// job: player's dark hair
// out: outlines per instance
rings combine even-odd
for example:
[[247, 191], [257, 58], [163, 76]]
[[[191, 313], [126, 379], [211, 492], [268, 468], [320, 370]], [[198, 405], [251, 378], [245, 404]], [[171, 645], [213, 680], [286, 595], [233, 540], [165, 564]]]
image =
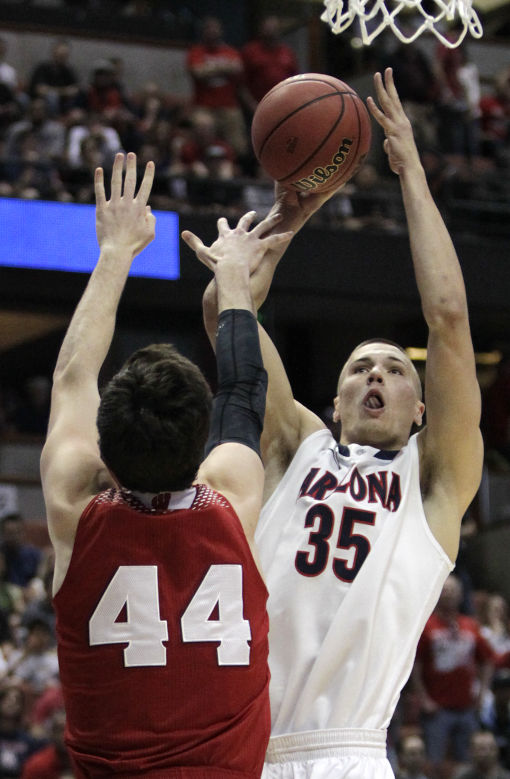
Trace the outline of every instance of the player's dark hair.
[[182, 490], [190, 486], [201, 462], [208, 433], [212, 398], [210, 388], [198, 367], [182, 355], [171, 344], [155, 344], [136, 351], [103, 390], [97, 420], [101, 458], [123, 487], [142, 492], [154, 492]]

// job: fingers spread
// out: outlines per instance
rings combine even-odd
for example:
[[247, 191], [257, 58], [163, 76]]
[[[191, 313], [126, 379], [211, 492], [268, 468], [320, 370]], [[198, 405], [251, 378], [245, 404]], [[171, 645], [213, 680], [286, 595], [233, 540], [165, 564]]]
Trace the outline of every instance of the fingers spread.
[[277, 225], [281, 221], [283, 217], [281, 213], [276, 213], [267, 215], [251, 232], [258, 237], [262, 235]]
[[111, 182], [111, 199], [120, 199], [122, 192], [122, 173], [123, 171], [124, 155], [121, 153], [116, 154], [113, 166]]
[[375, 102], [373, 98], [369, 96], [367, 99], [367, 105], [371, 114], [378, 123], [382, 125], [385, 119], [385, 115], [380, 109]]
[[245, 231], [247, 231], [251, 225], [256, 213], [255, 211], [249, 211], [240, 218], [237, 227]]
[[94, 183], [96, 206], [103, 206], [106, 201], [104, 186], [104, 174], [103, 169], [99, 167], [95, 169]]
[[137, 170], [136, 169], [136, 155], [131, 152], [127, 156], [123, 195], [128, 199], [132, 200], [134, 196], [136, 185]]
[[216, 260], [212, 257], [208, 251], [207, 247], [203, 246], [203, 248], [196, 250], [196, 255], [199, 260], [210, 269], [214, 270], [216, 264]]
[[190, 231], [186, 230], [181, 233], [182, 240], [195, 252], [196, 252], [205, 247], [201, 239]]
[[155, 172], [155, 166], [153, 161], [149, 161], [146, 166], [143, 178], [139, 189], [138, 194], [136, 199], [141, 201], [142, 203], [146, 204], [150, 194], [153, 183]]
[[217, 222], [217, 224], [218, 234], [221, 236], [225, 235], [230, 230], [228, 222], [226, 218], [224, 217], [220, 217]]
[[275, 234], [260, 240], [265, 249], [269, 249], [277, 247], [286, 242], [290, 241], [294, 234], [294, 231], [288, 231], [284, 233]]

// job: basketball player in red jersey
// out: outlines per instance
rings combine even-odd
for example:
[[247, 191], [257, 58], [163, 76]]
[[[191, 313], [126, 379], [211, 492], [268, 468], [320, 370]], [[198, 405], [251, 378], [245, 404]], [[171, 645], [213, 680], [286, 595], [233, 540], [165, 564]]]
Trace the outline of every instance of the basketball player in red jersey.
[[[133, 258], [154, 238], [155, 220], [147, 203], [155, 171], [150, 161], [136, 195], [136, 155], [128, 154], [124, 182], [122, 153], [114, 161], [110, 200], [106, 201], [101, 168], [95, 174], [97, 236], [100, 248], [99, 260], [66, 333], [55, 368], [48, 436], [42, 453], [41, 472], [50, 533], [56, 556], [54, 589], [60, 668], [67, 715], [66, 740], [78, 777], [225, 777], [256, 779], [260, 774], [269, 731], [266, 590], [250, 550], [261, 501], [264, 474], [258, 450], [267, 378], [262, 365], [249, 285], [249, 264], [255, 265], [267, 249], [289, 239], [289, 234], [260, 239], [265, 227], [249, 230], [253, 214], [245, 215], [233, 231], [223, 226], [225, 241], [222, 253], [207, 260], [217, 279], [220, 316], [218, 336], [218, 391], [211, 410], [210, 391], [200, 370], [169, 344], [151, 345], [134, 353], [98, 397], [98, 374], [112, 340], [117, 307]], [[210, 427], [205, 460], [200, 464]], [[265, 231], [277, 223], [270, 218]]]
[[[393, 772], [386, 755], [386, 732], [401, 691], [409, 676], [419, 638], [458, 552], [461, 520], [479, 485], [484, 451], [480, 431], [480, 398], [462, 273], [451, 239], [431, 196], [410, 125], [396, 91], [390, 68], [374, 78], [378, 104], [369, 97], [368, 108], [385, 133], [384, 147], [390, 168], [399, 178], [410, 236], [412, 261], [428, 334], [425, 392], [428, 425], [411, 436], [412, 425], [421, 426], [424, 407], [418, 374], [402, 347], [377, 338], [358, 345], [339, 372], [334, 415], [341, 424], [340, 441], [336, 441], [320, 418], [295, 401], [281, 361], [268, 336], [262, 333], [261, 342], [269, 383], [262, 449], [266, 473], [266, 497], [255, 537], [269, 592], [271, 699], [272, 727], [263, 779], [391, 779]], [[299, 198], [281, 192], [273, 211], [283, 213], [282, 225], [298, 230], [322, 198]], [[271, 252], [252, 277], [262, 300], [282, 251]], [[201, 255], [207, 250], [195, 235], [187, 241]], [[204, 300], [208, 319], [213, 308], [209, 292]], [[222, 235], [212, 246], [213, 253], [221, 249]]]

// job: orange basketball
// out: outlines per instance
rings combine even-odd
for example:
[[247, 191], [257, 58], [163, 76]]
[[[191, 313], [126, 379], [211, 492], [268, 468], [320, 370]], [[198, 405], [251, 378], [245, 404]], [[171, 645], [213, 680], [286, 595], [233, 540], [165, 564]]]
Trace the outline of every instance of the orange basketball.
[[335, 189], [348, 181], [361, 166], [370, 148], [371, 138], [371, 126], [370, 117], [363, 101], [349, 85], [329, 75], [314, 73], [308, 73], [289, 78], [279, 83], [268, 92], [258, 105], [253, 118], [251, 133], [253, 148], [256, 156], [267, 174], [290, 190], [304, 191]]

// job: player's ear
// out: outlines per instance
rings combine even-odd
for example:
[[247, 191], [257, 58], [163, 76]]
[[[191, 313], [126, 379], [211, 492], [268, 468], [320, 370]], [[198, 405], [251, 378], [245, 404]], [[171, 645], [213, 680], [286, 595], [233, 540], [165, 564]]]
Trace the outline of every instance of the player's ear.
[[340, 402], [338, 394], [334, 399], [333, 404], [334, 402], [333, 422], [337, 423], [341, 421], [340, 412]]
[[414, 419], [414, 423], [418, 426], [422, 425], [423, 416], [425, 409], [425, 404], [421, 401], [416, 401], [416, 407]]

